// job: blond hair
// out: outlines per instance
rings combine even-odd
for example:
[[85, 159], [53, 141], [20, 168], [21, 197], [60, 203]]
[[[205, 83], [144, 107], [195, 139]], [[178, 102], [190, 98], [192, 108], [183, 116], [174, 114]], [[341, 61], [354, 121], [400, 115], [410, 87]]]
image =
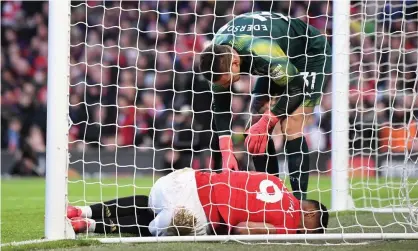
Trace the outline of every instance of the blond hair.
[[197, 223], [197, 219], [191, 211], [183, 207], [176, 210], [173, 217], [170, 225], [167, 230], [167, 234], [171, 236], [183, 236], [190, 235], [195, 233], [195, 227]]

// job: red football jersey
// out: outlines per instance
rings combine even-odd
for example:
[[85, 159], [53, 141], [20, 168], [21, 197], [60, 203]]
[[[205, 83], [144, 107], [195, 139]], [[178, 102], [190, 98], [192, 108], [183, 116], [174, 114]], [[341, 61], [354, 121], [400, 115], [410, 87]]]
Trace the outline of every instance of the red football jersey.
[[236, 226], [239, 222], [263, 222], [268, 223], [276, 227], [276, 233], [295, 233], [300, 221], [301, 213], [299, 200], [290, 193], [280, 179], [272, 175], [258, 172], [223, 172], [219, 174], [214, 174], [196, 172], [196, 180], [199, 196], [207, 217], [216, 230], [217, 222], [224, 222], [230, 227]]

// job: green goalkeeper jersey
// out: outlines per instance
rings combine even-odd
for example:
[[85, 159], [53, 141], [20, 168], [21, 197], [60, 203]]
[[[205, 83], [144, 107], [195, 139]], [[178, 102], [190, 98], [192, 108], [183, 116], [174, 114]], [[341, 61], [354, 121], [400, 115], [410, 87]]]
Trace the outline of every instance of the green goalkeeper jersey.
[[[291, 113], [304, 103], [316, 104], [324, 82], [324, 77], [331, 72], [330, 56], [331, 50], [326, 38], [316, 29], [300, 20], [284, 16], [278, 13], [262, 12], [253, 12], [240, 15], [221, 27], [212, 40], [214, 44], [231, 46], [240, 55], [241, 63], [241, 72], [268, 77], [269, 81], [257, 81], [253, 94], [285, 94], [272, 109], [272, 112], [279, 116]], [[218, 133], [222, 135], [230, 134], [230, 123], [231, 119], [230, 108], [231, 99], [229, 90], [213, 83], [214, 103], [215, 121]], [[308, 94], [308, 99], [315, 99], [308, 102], [298, 94]]]

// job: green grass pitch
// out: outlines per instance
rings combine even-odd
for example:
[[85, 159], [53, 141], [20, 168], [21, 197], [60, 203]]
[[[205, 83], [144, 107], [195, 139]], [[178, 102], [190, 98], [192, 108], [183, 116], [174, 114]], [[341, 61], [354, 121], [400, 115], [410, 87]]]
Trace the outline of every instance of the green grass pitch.
[[[38, 244], [2, 247], [2, 250], [46, 250], [62, 249], [71, 250], [174, 250], [254, 250], [260, 251], [267, 250], [302, 250], [306, 251], [315, 250], [361, 250], [366, 249], [370, 251], [379, 250], [418, 250], [418, 241], [385, 241], [371, 242], [363, 246], [353, 245], [328, 245], [324, 242], [319, 242], [314, 245], [275, 244], [253, 246], [257, 244], [245, 245], [236, 242], [220, 243], [171, 243], [149, 244], [120, 244], [104, 245], [88, 239], [86, 240], [51, 242]], [[1, 203], [1, 243], [7, 243], [38, 239], [42, 239], [44, 229], [45, 179], [15, 179], [7, 180], [3, 179], [1, 186], [2, 190]], [[90, 179], [86, 181], [74, 181], [69, 184], [69, 201], [79, 205], [89, 204], [132, 194], [148, 194], [150, 188], [153, 183], [153, 178], [149, 177], [131, 178], [124, 177], [100, 179]], [[337, 214], [331, 213], [329, 232], [333, 233], [350, 232], [356, 233], [369, 232], [410, 232], [415, 231], [406, 224], [407, 220], [400, 214], [389, 213], [346, 212]], [[356, 206], [379, 207], [402, 203], [402, 197], [399, 193], [399, 181], [380, 179], [363, 179], [356, 178], [351, 180], [351, 192]], [[309, 191], [309, 198], [321, 200], [326, 206], [330, 207], [331, 193], [331, 182], [329, 177], [311, 176]], [[418, 202], [418, 187], [417, 180], [410, 181], [410, 190], [409, 197]]]

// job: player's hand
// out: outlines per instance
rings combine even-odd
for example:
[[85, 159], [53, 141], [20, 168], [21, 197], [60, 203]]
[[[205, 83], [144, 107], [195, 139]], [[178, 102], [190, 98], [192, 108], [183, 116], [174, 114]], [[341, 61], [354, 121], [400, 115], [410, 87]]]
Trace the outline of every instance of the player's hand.
[[233, 147], [232, 138], [229, 136], [223, 136], [219, 137], [219, 144], [222, 156], [222, 168], [224, 169], [237, 171], [239, 170], [238, 165], [238, 163], [233, 153]]
[[249, 153], [258, 154], [265, 153], [267, 148], [268, 140], [268, 134], [270, 130], [274, 128], [274, 126], [278, 123], [280, 119], [276, 115], [272, 114], [270, 110], [269, 110], [263, 114], [260, 120], [249, 128], [246, 132], [247, 136], [245, 139], [245, 144]]

